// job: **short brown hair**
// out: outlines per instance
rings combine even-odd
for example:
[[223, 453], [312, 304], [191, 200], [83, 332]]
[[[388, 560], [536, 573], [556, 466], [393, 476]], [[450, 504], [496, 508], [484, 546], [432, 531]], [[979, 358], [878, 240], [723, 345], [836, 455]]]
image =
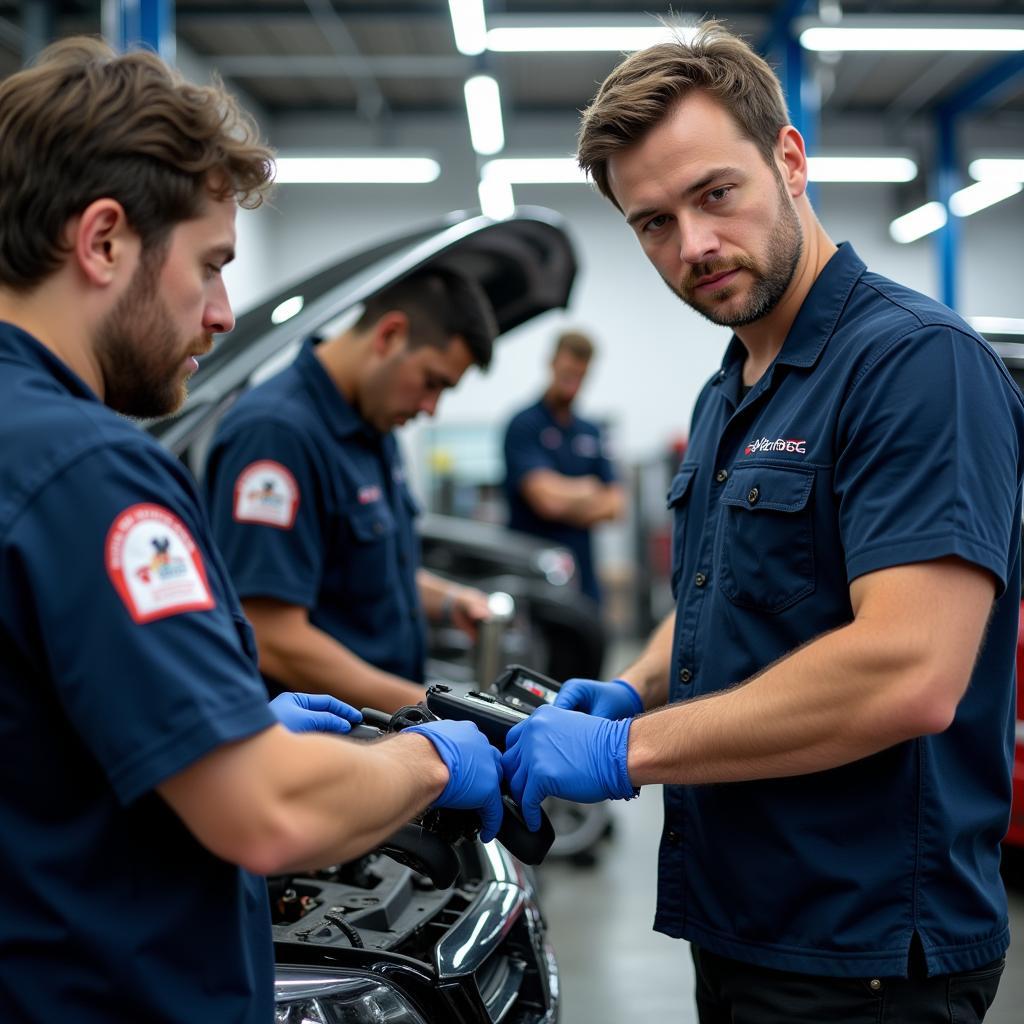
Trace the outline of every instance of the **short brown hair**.
[[0, 284], [25, 292], [57, 269], [66, 254], [63, 232], [68, 221], [100, 197], [119, 201], [133, 230], [140, 236], [144, 252], [160, 249], [174, 225], [198, 215], [207, 196], [235, 197], [243, 207], [258, 207], [273, 175], [272, 153], [261, 141], [253, 121], [218, 83], [206, 88], [188, 83], [154, 54], [141, 50], [118, 56], [107, 44], [93, 37], [74, 37], [55, 43], [41, 53], [35, 65], [0, 82]]
[[554, 356], [558, 356], [561, 352], [566, 352], [580, 360], [588, 362], [592, 359], [595, 351], [594, 343], [588, 335], [578, 331], [565, 331], [559, 335], [556, 341]]
[[409, 318], [409, 349], [415, 349], [427, 345], [445, 349], [456, 335], [463, 339], [476, 365], [485, 370], [489, 366], [498, 329], [493, 306], [481, 285], [474, 279], [448, 268], [432, 267], [416, 272], [398, 281], [366, 300], [362, 314], [354, 326], [356, 330], [367, 330], [389, 311], [400, 310]]
[[606, 78], [589, 107], [583, 112], [578, 140], [578, 163], [589, 174], [602, 194], [619, 206], [609, 186], [607, 161], [614, 154], [637, 143], [668, 114], [683, 97], [696, 90], [710, 94], [732, 116], [742, 133], [755, 144], [770, 167], [779, 131], [790, 122], [780, 83], [770, 66], [742, 40], [716, 21], [705, 21], [689, 43], [680, 38], [631, 54]]

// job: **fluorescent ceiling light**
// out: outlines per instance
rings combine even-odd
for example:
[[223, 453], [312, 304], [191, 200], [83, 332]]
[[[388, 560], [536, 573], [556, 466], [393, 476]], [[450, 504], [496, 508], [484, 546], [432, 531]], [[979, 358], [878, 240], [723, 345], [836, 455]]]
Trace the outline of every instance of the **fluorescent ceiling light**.
[[917, 175], [917, 164], [907, 157], [867, 157], [817, 156], [808, 158], [809, 179], [818, 182], [905, 182], [913, 180]]
[[889, 230], [894, 241], [903, 244], [914, 241], [943, 227], [947, 221], [946, 207], [941, 202], [932, 201], [892, 221]]
[[484, 178], [491, 178], [513, 183], [559, 183], [586, 184], [587, 180], [583, 172], [573, 157], [556, 157], [554, 158], [502, 158], [489, 161], [484, 164], [482, 171]]
[[486, 47], [486, 27], [483, 0], [448, 0], [456, 46], [460, 53], [473, 56], [482, 53]]
[[1024, 51], [1024, 29], [951, 27], [831, 27], [819, 26], [806, 29], [800, 35], [800, 45], [809, 50], [830, 52], [861, 51]]
[[981, 333], [1006, 334], [1024, 334], [1024, 318], [999, 317], [995, 316], [977, 316], [968, 318], [971, 326]]
[[301, 311], [304, 305], [304, 298], [300, 294], [289, 298], [281, 302], [271, 313], [271, 320], [273, 324], [278, 325], [283, 323], [295, 316]]
[[492, 155], [503, 150], [505, 142], [503, 127], [499, 86], [495, 79], [486, 75], [478, 75], [468, 79], [465, 83], [464, 90], [471, 139], [474, 150], [480, 155]]
[[515, 202], [512, 187], [508, 181], [494, 176], [482, 176], [478, 185], [478, 194], [483, 214], [495, 220], [507, 219], [515, 212]]
[[971, 162], [968, 169], [970, 176], [978, 180], [992, 180], [1024, 182], [1024, 159], [977, 159]]
[[428, 183], [438, 179], [441, 167], [436, 160], [420, 157], [279, 157], [276, 161], [277, 171], [275, 179], [278, 184], [334, 184], [367, 183], [377, 184]]
[[994, 179], [978, 181], [952, 194], [949, 201], [950, 212], [959, 217], [966, 217], [1019, 193], [1024, 187], [1021, 182]]
[[697, 30], [691, 27], [668, 28], [656, 25], [524, 26], [496, 27], [487, 31], [487, 48], [493, 51], [505, 52], [600, 51], [624, 52], [639, 50], [655, 44], [680, 39], [688, 42]]

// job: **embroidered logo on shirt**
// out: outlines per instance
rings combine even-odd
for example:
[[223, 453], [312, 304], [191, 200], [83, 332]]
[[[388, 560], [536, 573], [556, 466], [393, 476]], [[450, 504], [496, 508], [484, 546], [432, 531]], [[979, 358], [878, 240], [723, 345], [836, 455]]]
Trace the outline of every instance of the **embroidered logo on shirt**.
[[364, 505], [380, 501], [382, 494], [380, 487], [376, 485], [362, 485], [357, 492], [357, 499], [358, 503]]
[[210, 591], [201, 554], [190, 533], [180, 519], [166, 508], [153, 504], [135, 504], [119, 514], [108, 532], [105, 547], [105, 561], [108, 574], [116, 590], [135, 622], [141, 624], [182, 612], [214, 608], [215, 603]]
[[779, 438], [774, 440], [763, 437], [745, 446], [744, 454], [748, 456], [764, 451], [788, 452], [806, 454], [806, 439], [785, 439]]
[[585, 458], [595, 458], [599, 456], [600, 452], [600, 445], [597, 437], [587, 434], [580, 434], [573, 438], [571, 447], [575, 455]]
[[284, 465], [272, 460], [260, 460], [245, 467], [238, 476], [235, 486], [233, 516], [236, 522], [263, 524], [282, 529], [289, 529], [293, 527], [300, 499], [299, 489], [294, 476]]

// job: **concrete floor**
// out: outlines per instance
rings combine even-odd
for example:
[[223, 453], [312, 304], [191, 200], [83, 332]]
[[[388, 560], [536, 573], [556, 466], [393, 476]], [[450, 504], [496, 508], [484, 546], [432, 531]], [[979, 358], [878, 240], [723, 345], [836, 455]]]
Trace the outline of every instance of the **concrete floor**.
[[[562, 1024], [619, 1024], [624, 1021], [664, 1024], [697, 1024], [693, 1001], [693, 971], [687, 945], [653, 932], [656, 848], [661, 826], [661, 795], [658, 787], [646, 787], [638, 800], [611, 806], [615, 824], [615, 836], [601, 847], [599, 863], [593, 868], [580, 868], [560, 860], [543, 865], [540, 874], [543, 906], [561, 969], [563, 988]], [[1011, 890], [1011, 926], [1019, 940], [1010, 950], [997, 999], [986, 1019], [986, 1024], [1022, 1024], [1024, 1020], [1024, 873], [1020, 884]]]

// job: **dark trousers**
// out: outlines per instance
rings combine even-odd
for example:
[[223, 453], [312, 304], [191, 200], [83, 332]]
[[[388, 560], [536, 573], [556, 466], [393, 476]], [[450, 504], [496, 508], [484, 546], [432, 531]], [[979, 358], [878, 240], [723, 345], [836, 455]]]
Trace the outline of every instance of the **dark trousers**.
[[926, 977], [922, 966], [912, 963], [910, 977], [832, 978], [774, 970], [719, 956], [693, 946], [692, 951], [696, 974], [696, 999], [700, 1024], [980, 1024], [995, 997], [1004, 963], [1002, 959], [970, 972]]

